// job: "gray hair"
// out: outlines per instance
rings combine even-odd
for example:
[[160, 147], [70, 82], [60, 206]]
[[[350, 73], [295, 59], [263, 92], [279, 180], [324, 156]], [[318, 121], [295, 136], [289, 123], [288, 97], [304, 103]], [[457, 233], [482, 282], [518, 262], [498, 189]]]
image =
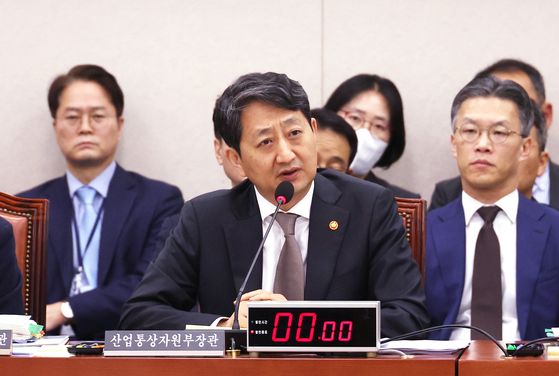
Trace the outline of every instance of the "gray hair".
[[502, 81], [498, 78], [489, 74], [488, 76], [478, 77], [469, 82], [455, 97], [452, 105], [451, 114], [451, 128], [454, 133], [456, 126], [456, 119], [461, 106], [465, 101], [472, 98], [483, 97], [489, 98], [493, 97], [511, 101], [516, 104], [518, 111], [522, 137], [529, 137], [531, 127], [534, 123], [534, 115], [532, 109], [531, 100], [523, 88], [518, 84], [509, 80]]
[[266, 73], [253, 73], [242, 76], [226, 89], [216, 102], [213, 115], [214, 131], [221, 135], [226, 144], [234, 149], [240, 154], [240, 144], [242, 132], [241, 115], [243, 110], [251, 103], [257, 101], [282, 109], [293, 111], [301, 111], [311, 126], [310, 106], [306, 92], [298, 82], [291, 79], [284, 74], [270, 72]]

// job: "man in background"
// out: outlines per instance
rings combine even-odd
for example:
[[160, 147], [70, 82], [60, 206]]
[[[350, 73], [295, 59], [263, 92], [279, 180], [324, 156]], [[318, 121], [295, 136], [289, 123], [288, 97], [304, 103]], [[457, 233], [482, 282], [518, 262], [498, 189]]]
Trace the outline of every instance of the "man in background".
[[350, 166], [357, 152], [357, 138], [355, 130], [341, 117], [328, 109], [323, 108], [321, 109], [315, 109], [311, 110], [311, 117], [316, 120], [317, 126], [316, 140], [318, 160], [318, 167], [323, 168], [330, 168], [351, 175], [351, 171]]
[[[548, 130], [551, 125], [553, 117], [553, 108], [552, 104], [546, 101], [545, 88], [543, 78], [539, 71], [534, 67], [522, 61], [511, 59], [503, 59], [491, 65], [477, 74], [476, 78], [491, 74], [503, 80], [510, 80], [515, 82], [524, 88], [530, 98], [534, 100], [539, 106], [545, 118]], [[534, 198], [537, 202], [548, 205], [559, 210], [559, 166], [549, 161], [544, 172], [538, 176], [532, 189]], [[460, 176], [437, 183], [433, 194], [431, 200], [429, 211], [445, 205], [456, 199], [460, 196], [462, 189]]]
[[[556, 296], [559, 290], [559, 212], [529, 199], [518, 192], [519, 162], [527, 159], [531, 151], [530, 130], [534, 121], [532, 107], [528, 95], [517, 83], [508, 80], [502, 81], [491, 74], [473, 80], [458, 93], [453, 102], [451, 114], [453, 133], [451, 137], [452, 152], [457, 161], [463, 190], [459, 199], [429, 213], [427, 217], [426, 270], [427, 304], [431, 317], [431, 325], [455, 324], [470, 325], [484, 330], [497, 339], [506, 341], [529, 340], [545, 336], [545, 329], [559, 325], [559, 301], [548, 297]], [[460, 328], [431, 333], [432, 339], [486, 339], [477, 332]]]
[[48, 100], [57, 142], [66, 160], [66, 175], [49, 181], [19, 195], [28, 198], [44, 198], [50, 200], [50, 217], [48, 255], [48, 281], [46, 331], [57, 331], [64, 325], [63, 333], [74, 334], [79, 339], [103, 339], [105, 330], [116, 329], [122, 305], [140, 280], [155, 250], [156, 237], [165, 218], [179, 212], [184, 202], [179, 188], [122, 169], [114, 160], [123, 125], [124, 96], [115, 78], [103, 68], [95, 65], [81, 65], [73, 68], [66, 74], [56, 78], [49, 89]]

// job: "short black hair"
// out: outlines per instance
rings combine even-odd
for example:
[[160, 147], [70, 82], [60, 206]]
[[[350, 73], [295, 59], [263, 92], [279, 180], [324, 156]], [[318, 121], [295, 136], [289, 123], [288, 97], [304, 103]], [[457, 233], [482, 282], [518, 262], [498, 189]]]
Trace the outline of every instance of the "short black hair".
[[318, 108], [311, 110], [311, 117], [316, 120], [318, 129], [325, 130], [329, 129], [338, 134], [346, 138], [350, 147], [350, 154], [348, 163], [348, 167], [353, 161], [357, 151], [358, 139], [355, 130], [341, 117], [335, 113], [325, 108]]
[[121, 117], [124, 106], [124, 95], [115, 77], [100, 66], [94, 65], [79, 65], [72, 68], [68, 73], [57, 77], [50, 86], [48, 94], [48, 102], [51, 115], [55, 120], [60, 103], [60, 97], [65, 88], [72, 83], [77, 81], [94, 82], [100, 85], [107, 93], [110, 97], [112, 103], [116, 110], [117, 117]]
[[472, 79], [455, 97], [452, 105], [451, 114], [451, 126], [453, 133], [456, 128], [456, 121], [461, 105], [467, 100], [473, 98], [484, 97], [489, 98], [493, 97], [505, 100], [510, 100], [516, 105], [520, 122], [522, 137], [529, 137], [530, 131], [534, 121], [531, 100], [525, 90], [518, 83], [508, 80], [502, 81], [494, 75], [487, 75]]
[[538, 144], [538, 149], [540, 153], [544, 151], [546, 146], [547, 136], [547, 125], [545, 117], [541, 109], [539, 104], [532, 99], [530, 99], [534, 120], [533, 126], [536, 128], [536, 137]]
[[475, 78], [496, 73], [507, 73], [522, 72], [526, 74], [529, 78], [537, 95], [539, 104], [540, 106], [544, 104], [546, 98], [544, 81], [542, 76], [538, 70], [533, 66], [520, 60], [512, 59], [503, 59], [498, 61], [476, 74]]
[[301, 111], [312, 128], [309, 101], [306, 93], [300, 84], [285, 75], [272, 72], [265, 73], [253, 73], [241, 76], [223, 92], [216, 102], [213, 113], [214, 133], [221, 136], [226, 143], [240, 154], [240, 144], [242, 132], [241, 113], [251, 102], [261, 102], [282, 109], [293, 111]]
[[380, 159], [374, 166], [387, 168], [400, 158], [405, 148], [405, 132], [402, 100], [398, 90], [392, 81], [377, 75], [361, 74], [353, 77], [342, 83], [332, 94], [326, 103], [324, 107], [336, 113], [344, 106], [360, 94], [367, 91], [375, 91], [381, 94], [385, 99], [388, 105], [390, 114], [390, 139], [387, 147]]

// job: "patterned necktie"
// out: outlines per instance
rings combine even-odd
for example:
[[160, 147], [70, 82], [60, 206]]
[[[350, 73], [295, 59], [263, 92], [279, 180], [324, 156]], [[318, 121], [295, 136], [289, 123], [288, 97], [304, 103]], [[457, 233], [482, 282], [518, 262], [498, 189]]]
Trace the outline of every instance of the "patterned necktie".
[[[502, 209], [497, 206], [491, 206], [489, 207], [482, 207], [477, 211], [484, 221], [484, 224], [479, 233], [476, 244], [472, 283], [471, 321], [471, 325], [477, 327], [486, 331], [498, 340], [502, 340], [502, 299], [501, 276], [500, 247], [498, 238], [493, 227], [493, 222], [498, 213]], [[472, 330], [471, 339], [488, 339], [481, 334]]]
[[287, 300], [304, 300], [304, 269], [302, 257], [300, 249], [294, 235], [295, 223], [297, 216], [296, 214], [283, 213], [279, 212], [276, 218], [283, 231], [285, 236], [285, 242], [281, 251], [277, 266], [274, 287], [274, 293], [283, 294]]

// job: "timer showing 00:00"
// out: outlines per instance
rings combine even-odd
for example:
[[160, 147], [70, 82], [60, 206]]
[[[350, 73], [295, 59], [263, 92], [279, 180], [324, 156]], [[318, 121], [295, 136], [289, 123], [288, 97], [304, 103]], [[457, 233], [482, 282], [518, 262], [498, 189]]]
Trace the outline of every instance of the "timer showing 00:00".
[[[338, 324], [334, 321], [325, 321], [320, 329], [322, 330], [321, 335], [318, 339], [326, 342], [333, 341], [337, 337], [337, 341], [345, 342], [350, 341], [353, 327], [353, 321], [342, 321]], [[295, 339], [298, 342], [311, 342], [314, 338], [317, 315], [314, 313], [300, 313], [296, 330]], [[292, 329], [293, 319], [293, 313], [277, 313], [275, 317], [273, 331], [271, 339], [275, 342], [285, 342], [289, 341]]]

